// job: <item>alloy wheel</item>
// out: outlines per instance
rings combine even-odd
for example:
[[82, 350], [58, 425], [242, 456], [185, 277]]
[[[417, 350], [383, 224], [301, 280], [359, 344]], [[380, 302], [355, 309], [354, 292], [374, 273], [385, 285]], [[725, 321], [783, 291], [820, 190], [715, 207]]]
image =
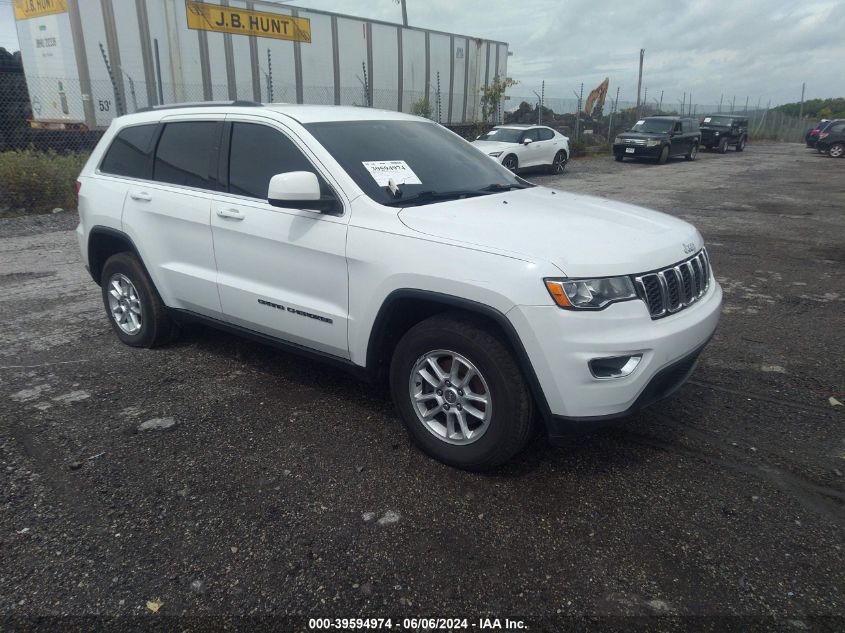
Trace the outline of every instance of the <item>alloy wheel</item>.
[[558, 152], [555, 156], [553, 162], [553, 169], [554, 173], [558, 174], [563, 172], [565, 168], [567, 161], [565, 154], [562, 152]]
[[122, 331], [130, 336], [138, 333], [142, 326], [142, 308], [137, 290], [129, 278], [120, 273], [114, 273], [108, 281], [108, 302], [111, 315], [115, 322]]
[[441, 349], [431, 351], [421, 356], [414, 364], [409, 379], [409, 396], [418, 419], [427, 430], [443, 442], [454, 445], [466, 445], [476, 442], [488, 430], [492, 414], [492, 400], [487, 381], [478, 369], [469, 359], [455, 352]]

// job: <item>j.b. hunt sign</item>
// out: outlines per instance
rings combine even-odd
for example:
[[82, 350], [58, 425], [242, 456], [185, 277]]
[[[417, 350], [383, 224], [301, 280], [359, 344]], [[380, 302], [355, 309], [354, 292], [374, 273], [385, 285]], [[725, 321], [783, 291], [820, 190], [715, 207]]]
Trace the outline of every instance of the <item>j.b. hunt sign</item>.
[[311, 43], [310, 20], [286, 15], [242, 9], [212, 4], [195, 0], [186, 0], [187, 26], [192, 29], [243, 35], [247, 35]]

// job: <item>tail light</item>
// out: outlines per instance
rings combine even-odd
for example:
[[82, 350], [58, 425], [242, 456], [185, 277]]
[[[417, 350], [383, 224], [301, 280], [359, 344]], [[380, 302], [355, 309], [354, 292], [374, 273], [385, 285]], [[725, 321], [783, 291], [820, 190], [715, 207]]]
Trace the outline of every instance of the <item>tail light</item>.
[[823, 139], [828, 137], [830, 133], [826, 132], [822, 132], [820, 133], [819, 134], [819, 139]]

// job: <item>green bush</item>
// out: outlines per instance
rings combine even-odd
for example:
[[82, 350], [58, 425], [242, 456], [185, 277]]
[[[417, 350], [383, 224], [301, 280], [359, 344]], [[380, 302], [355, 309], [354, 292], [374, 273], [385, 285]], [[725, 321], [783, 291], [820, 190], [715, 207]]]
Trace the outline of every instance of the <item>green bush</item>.
[[586, 152], [586, 145], [583, 139], [570, 139], [569, 147], [571, 156], [576, 157], [584, 156]]
[[432, 117], [432, 108], [429, 101], [426, 97], [422, 97], [410, 106], [410, 114], [431, 119]]
[[0, 152], [0, 212], [25, 213], [44, 213], [58, 207], [67, 210], [76, 209], [75, 180], [89, 156], [84, 153], [58, 154], [52, 151], [46, 152], [39, 152], [31, 150]]

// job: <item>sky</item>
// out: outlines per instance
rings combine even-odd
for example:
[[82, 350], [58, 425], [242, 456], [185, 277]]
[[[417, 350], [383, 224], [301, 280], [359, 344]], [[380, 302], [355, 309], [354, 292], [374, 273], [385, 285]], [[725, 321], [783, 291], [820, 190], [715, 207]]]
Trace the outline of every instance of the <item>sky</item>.
[[[531, 95], [545, 81], [545, 95], [551, 98], [573, 98], [583, 81], [585, 93], [609, 76], [611, 96], [620, 87], [620, 101], [636, 101], [638, 50], [645, 48], [643, 83], [650, 101], [664, 92], [664, 103], [680, 102], [684, 93], [692, 93], [695, 104], [718, 104], [722, 94], [726, 103], [735, 97], [737, 104], [761, 102], [775, 104], [799, 101], [802, 83], [806, 82], [806, 99], [845, 96], [845, 0], [550, 0], [406, 0], [410, 25], [508, 42], [513, 55], [508, 62], [508, 75], [521, 83], [508, 92], [516, 96]], [[294, 0], [292, 6], [313, 8], [401, 23], [399, 0]], [[17, 42], [10, 0], [0, 0], [0, 46], [17, 51]]]

